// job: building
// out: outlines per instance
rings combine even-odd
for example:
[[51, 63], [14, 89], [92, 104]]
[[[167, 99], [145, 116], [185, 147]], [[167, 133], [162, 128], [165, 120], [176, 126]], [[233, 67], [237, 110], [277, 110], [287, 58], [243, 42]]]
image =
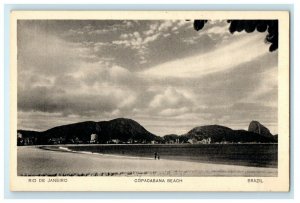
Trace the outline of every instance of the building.
[[98, 139], [98, 135], [96, 134], [91, 134], [90, 137], [90, 143], [97, 143]]
[[189, 139], [188, 142], [188, 143], [193, 144], [210, 144], [211, 142], [211, 138], [209, 137], [210, 138], [200, 140], [200, 141], [194, 138], [193, 139]]
[[194, 138], [192, 139], [188, 139], [188, 141], [187, 142], [191, 144], [196, 144], [197, 142], [198, 141]]
[[201, 144], [210, 144], [211, 142], [211, 138], [210, 137], [206, 139], [203, 139], [197, 143]]
[[17, 138], [22, 139], [23, 137], [24, 136], [20, 133], [17, 133]]
[[115, 144], [119, 144], [120, 140], [118, 139], [112, 139], [110, 143]]

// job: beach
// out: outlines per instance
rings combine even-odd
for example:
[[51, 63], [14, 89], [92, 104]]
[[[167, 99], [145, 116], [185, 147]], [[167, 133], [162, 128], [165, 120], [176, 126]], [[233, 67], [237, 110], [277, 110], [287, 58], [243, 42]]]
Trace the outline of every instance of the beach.
[[86, 152], [78, 152], [68, 151], [68, 148], [58, 148], [58, 150], [48, 150], [42, 149], [36, 146], [27, 146], [25, 147], [18, 147], [17, 166], [17, 172], [19, 176], [156, 176], [189, 177], [227, 176], [244, 177], [272, 177], [277, 176], [277, 168], [254, 167], [234, 165], [201, 163], [177, 160], [163, 160], [165, 159], [156, 160], [153, 158], [129, 156], [102, 154]]

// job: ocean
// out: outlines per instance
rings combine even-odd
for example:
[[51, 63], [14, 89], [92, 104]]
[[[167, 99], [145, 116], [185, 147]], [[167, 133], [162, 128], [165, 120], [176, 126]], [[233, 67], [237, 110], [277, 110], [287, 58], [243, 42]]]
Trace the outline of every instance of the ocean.
[[104, 145], [96, 144], [94, 145], [88, 145], [68, 146], [69, 149], [75, 151], [85, 151], [104, 154], [111, 154], [125, 156], [129, 156], [155, 158], [155, 152], [161, 160], [167, 159], [174, 160], [179, 160], [195, 162], [213, 163], [235, 165], [250, 166], [261, 167], [278, 168], [278, 144], [176, 144], [162, 145], [158, 144], [154, 145], [148, 144], [133, 144], [129, 145], [121, 144]]

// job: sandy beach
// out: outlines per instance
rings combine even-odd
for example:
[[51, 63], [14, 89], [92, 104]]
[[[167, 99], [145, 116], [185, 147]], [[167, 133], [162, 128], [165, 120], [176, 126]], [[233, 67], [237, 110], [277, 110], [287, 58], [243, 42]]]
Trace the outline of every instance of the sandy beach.
[[252, 167], [220, 164], [200, 163], [184, 161], [170, 160], [155, 160], [150, 158], [140, 157], [135, 157], [101, 154], [94, 154], [86, 152], [68, 152], [67, 149], [63, 149], [55, 151], [41, 149], [35, 146], [29, 146], [25, 147], [18, 147], [17, 168], [18, 175], [23, 176], [177, 176], [188, 177], [197, 176], [201, 177], [214, 176], [266, 177], [270, 177], [277, 176], [277, 168]]

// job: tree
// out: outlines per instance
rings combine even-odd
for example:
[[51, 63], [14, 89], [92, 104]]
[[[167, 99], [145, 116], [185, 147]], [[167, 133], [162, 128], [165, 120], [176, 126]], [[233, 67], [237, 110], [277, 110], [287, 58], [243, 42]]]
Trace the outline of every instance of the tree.
[[[265, 41], [266, 43], [270, 43], [269, 51], [271, 52], [277, 50], [278, 48], [278, 20], [227, 20], [228, 24], [230, 22], [229, 31], [232, 35], [235, 31], [240, 32], [244, 30], [248, 33], [254, 32], [256, 30], [259, 32], [263, 32], [267, 31], [268, 33], [266, 36]], [[194, 29], [197, 31], [201, 30], [208, 21], [209, 20], [194, 20]]]

